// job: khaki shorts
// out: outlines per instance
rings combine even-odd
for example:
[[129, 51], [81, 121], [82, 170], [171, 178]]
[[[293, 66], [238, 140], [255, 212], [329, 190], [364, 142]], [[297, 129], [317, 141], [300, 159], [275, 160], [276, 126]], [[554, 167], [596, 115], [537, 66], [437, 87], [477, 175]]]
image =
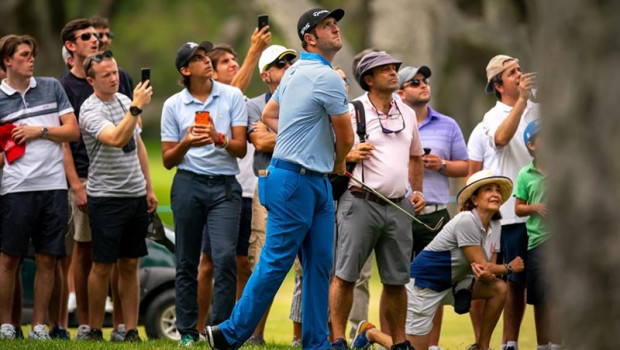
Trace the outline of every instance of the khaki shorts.
[[[69, 189], [69, 211], [70, 213], [68, 227], [68, 235], [76, 241], [81, 242], [91, 242], [92, 238], [89, 219], [88, 214], [80, 210], [77, 206], [74, 199], [73, 192]], [[84, 178], [79, 179], [86, 188], [88, 180]]]
[[252, 209], [251, 232], [249, 241], [248, 258], [253, 270], [257, 264], [263, 247], [265, 243], [266, 235], [266, 229], [267, 211], [265, 207], [260, 204], [258, 193], [258, 185], [256, 187], [252, 202]]

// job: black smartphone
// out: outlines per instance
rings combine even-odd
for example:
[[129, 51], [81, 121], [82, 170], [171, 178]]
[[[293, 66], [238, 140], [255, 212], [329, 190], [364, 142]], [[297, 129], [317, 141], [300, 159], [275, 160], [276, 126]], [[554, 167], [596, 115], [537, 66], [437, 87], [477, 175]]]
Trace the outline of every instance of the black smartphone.
[[430, 148], [423, 148], [424, 152], [425, 156], [426, 155], [430, 154], [431, 150]]
[[146, 80], [150, 80], [150, 68], [142, 68], [141, 71], [141, 82], [145, 82]]
[[269, 23], [269, 19], [268, 15], [264, 14], [261, 14], [257, 16], [258, 22], [258, 28], [260, 31], [263, 27], [268, 25]]

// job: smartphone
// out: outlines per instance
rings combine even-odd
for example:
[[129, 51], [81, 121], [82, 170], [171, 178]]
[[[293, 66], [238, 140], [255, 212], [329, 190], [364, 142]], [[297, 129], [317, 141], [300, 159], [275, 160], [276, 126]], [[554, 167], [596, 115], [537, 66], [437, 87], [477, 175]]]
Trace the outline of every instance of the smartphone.
[[424, 152], [425, 156], [426, 155], [430, 154], [431, 150], [431, 148], [423, 148]]
[[201, 124], [206, 125], [210, 123], [210, 113], [207, 111], [196, 111], [195, 116], [195, 124]]
[[143, 84], [146, 80], [150, 80], [150, 68], [142, 68], [141, 71], [141, 82], [143, 82]]
[[258, 27], [259, 31], [265, 26], [269, 25], [269, 19], [268, 15], [264, 14], [261, 14], [257, 16], [258, 22]]

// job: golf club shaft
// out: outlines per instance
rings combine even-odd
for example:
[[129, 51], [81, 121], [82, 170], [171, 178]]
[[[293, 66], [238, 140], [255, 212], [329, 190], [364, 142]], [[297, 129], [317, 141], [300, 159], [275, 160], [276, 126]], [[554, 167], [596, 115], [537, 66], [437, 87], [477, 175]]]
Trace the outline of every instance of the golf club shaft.
[[[364, 188], [377, 196], [403, 213], [418, 223], [428, 227], [428, 226], [399, 206], [377, 191], [367, 185], [360, 180], [353, 176], [351, 173], [347, 172], [346, 175], [362, 186]], [[429, 227], [429, 229], [433, 229], [431, 228]]]

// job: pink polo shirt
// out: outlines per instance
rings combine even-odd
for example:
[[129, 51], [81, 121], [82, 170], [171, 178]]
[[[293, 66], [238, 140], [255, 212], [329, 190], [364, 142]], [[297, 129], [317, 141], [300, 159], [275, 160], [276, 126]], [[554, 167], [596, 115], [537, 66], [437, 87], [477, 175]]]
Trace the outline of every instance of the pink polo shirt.
[[[380, 112], [373, 106], [368, 98], [368, 92], [356, 99], [362, 102], [365, 110], [366, 130], [366, 142], [373, 144], [375, 148], [368, 159], [358, 163], [355, 168], [353, 174], [356, 178], [360, 179], [386, 197], [391, 198], [404, 196], [407, 190], [408, 180], [408, 169], [410, 156], [420, 156], [424, 154], [417, 128], [415, 112], [399, 99], [393, 99], [388, 116]], [[349, 105], [355, 137], [354, 148], [361, 142], [356, 132], [357, 124], [353, 106]], [[380, 125], [389, 130], [403, 130], [397, 133], [385, 133]], [[359, 186], [355, 181], [351, 180], [348, 186]]]

